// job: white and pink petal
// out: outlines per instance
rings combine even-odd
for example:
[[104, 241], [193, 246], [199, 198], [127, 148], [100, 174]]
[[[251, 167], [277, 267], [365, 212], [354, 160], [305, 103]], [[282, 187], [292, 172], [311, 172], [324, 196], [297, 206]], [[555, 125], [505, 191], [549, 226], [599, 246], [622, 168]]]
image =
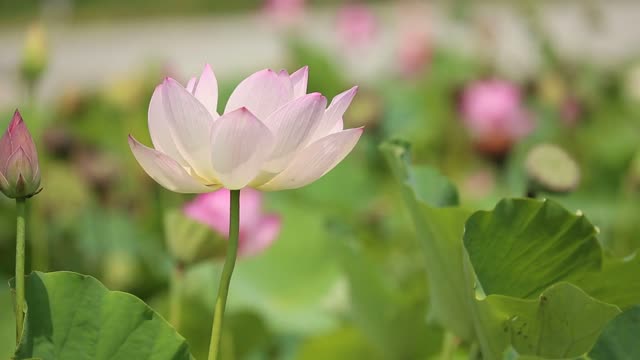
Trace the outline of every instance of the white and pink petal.
[[290, 80], [293, 87], [293, 94], [294, 98], [297, 98], [303, 96], [307, 93], [308, 79], [308, 66], [304, 66], [292, 74], [290, 76]]
[[192, 95], [175, 80], [167, 78], [161, 86], [162, 94], [162, 102], [164, 106], [165, 114], [173, 140], [178, 151], [192, 169], [200, 176], [207, 179], [214, 179], [215, 177], [210, 161], [211, 147], [209, 136], [213, 122], [213, 118], [203, 104]]
[[162, 186], [172, 191], [182, 193], [203, 193], [213, 191], [220, 187], [219, 185], [211, 184], [206, 185], [191, 176], [178, 162], [166, 155], [154, 149], [145, 146], [140, 143], [131, 136], [129, 136], [129, 145], [137, 161], [148, 175]]
[[293, 95], [293, 89], [290, 81], [284, 81], [280, 75], [272, 70], [268, 69], [254, 73], [240, 83], [232, 93], [227, 103], [224, 113], [228, 113], [243, 107], [247, 108], [257, 117], [262, 120], [266, 118], [277, 109], [292, 99]]
[[218, 89], [217, 80], [213, 71], [210, 65], [206, 64], [204, 69], [192, 92], [195, 97], [199, 100], [214, 118], [218, 117], [217, 111], [218, 95]]
[[313, 136], [313, 140], [319, 139], [333, 133], [335, 129], [343, 130], [342, 129], [343, 116], [350, 105], [357, 92], [358, 87], [356, 86], [335, 96], [332, 100], [331, 103], [325, 112], [321, 122]]
[[285, 104], [273, 113], [265, 120], [265, 124], [271, 131], [274, 134], [275, 146], [270, 156], [264, 166], [262, 170], [273, 173], [282, 171], [292, 159], [296, 152], [308, 144], [311, 136], [315, 133], [324, 113], [326, 105], [326, 98], [318, 93], [314, 93], [303, 96]]
[[298, 188], [309, 184], [315, 181], [331, 170], [349, 154], [355, 146], [363, 132], [363, 128], [358, 128], [354, 129], [349, 129], [329, 135], [311, 144], [298, 153], [287, 168], [265, 184], [256, 187], [260, 190], [271, 191]]
[[274, 143], [273, 136], [267, 127], [246, 108], [243, 107], [220, 117], [212, 126], [210, 141], [212, 145], [211, 154], [211, 161], [218, 180], [228, 189], [239, 189], [246, 186], [258, 174], [263, 163], [272, 151]]

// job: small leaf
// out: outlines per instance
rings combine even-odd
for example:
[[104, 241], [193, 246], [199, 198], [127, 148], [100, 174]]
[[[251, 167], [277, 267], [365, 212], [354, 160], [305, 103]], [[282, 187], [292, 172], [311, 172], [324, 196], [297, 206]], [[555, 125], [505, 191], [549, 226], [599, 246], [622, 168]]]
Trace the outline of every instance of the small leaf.
[[61, 272], [47, 273], [34, 272], [26, 278], [26, 300], [28, 309], [26, 317], [24, 333], [15, 355], [17, 359], [22, 360], [31, 358], [89, 360], [112, 359], [148, 359], [192, 360], [186, 341], [163, 319], [142, 301], [130, 294], [108, 290], [95, 278], [71, 272]]
[[592, 360], [629, 360], [640, 359], [640, 346], [638, 346], [638, 337], [640, 333], [640, 305], [636, 305], [619, 315], [609, 322], [600, 335], [595, 345], [589, 354]]

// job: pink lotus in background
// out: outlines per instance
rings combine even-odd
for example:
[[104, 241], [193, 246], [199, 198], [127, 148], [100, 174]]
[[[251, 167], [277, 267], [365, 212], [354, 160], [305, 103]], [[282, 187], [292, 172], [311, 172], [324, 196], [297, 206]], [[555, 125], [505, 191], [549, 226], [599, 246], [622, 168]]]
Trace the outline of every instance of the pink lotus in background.
[[427, 32], [415, 30], [407, 30], [401, 37], [398, 50], [398, 63], [401, 74], [406, 77], [412, 77], [421, 73], [430, 62], [432, 53], [430, 37]]
[[[263, 214], [262, 209], [263, 196], [261, 192], [249, 188], [241, 190], [240, 203], [239, 246], [238, 250], [240, 256], [247, 256], [256, 255], [273, 243], [280, 231], [281, 225], [281, 220], [279, 216], [274, 214]], [[229, 233], [230, 209], [230, 190], [222, 189], [214, 192], [199, 195], [184, 207], [184, 213], [190, 218], [211, 227], [216, 233], [228, 238]]]
[[527, 135], [533, 130], [533, 122], [530, 115], [524, 107], [520, 90], [516, 85], [507, 81], [496, 79], [474, 81], [464, 88], [460, 101], [460, 112], [466, 126], [476, 144], [480, 150], [493, 155], [501, 155], [507, 152], [515, 142]]
[[266, 0], [263, 9], [268, 18], [273, 21], [278, 25], [285, 27], [290, 27], [301, 22], [304, 12], [306, 0]]
[[175, 80], [167, 77], [155, 90], [149, 104], [148, 125], [154, 148], [146, 147], [129, 135], [129, 142], [132, 152], [143, 169], [159, 184], [172, 191], [184, 193], [204, 193], [214, 191], [222, 187], [233, 190], [249, 187], [268, 191], [299, 188], [315, 181], [331, 170], [351, 152], [363, 132], [363, 128], [343, 129], [343, 115], [357, 92], [357, 86], [336, 96], [328, 107], [326, 98], [320, 93], [307, 94], [308, 68], [304, 67], [290, 75], [284, 70], [278, 72], [268, 69], [258, 71], [241, 82], [231, 94], [222, 115], [218, 115], [218, 91], [217, 82], [211, 67], [207, 65], [199, 78], [192, 78], [185, 87]]
[[10, 198], [24, 198], [32, 196], [38, 192], [41, 180], [38, 156], [34, 142], [26, 126], [20, 113], [16, 110], [8, 127], [5, 133], [0, 140], [0, 191]]
[[369, 7], [363, 4], [352, 4], [343, 6], [339, 11], [337, 21], [337, 25], [339, 34], [346, 46], [360, 46], [365, 45], [372, 41], [378, 30], [378, 21], [375, 15]]

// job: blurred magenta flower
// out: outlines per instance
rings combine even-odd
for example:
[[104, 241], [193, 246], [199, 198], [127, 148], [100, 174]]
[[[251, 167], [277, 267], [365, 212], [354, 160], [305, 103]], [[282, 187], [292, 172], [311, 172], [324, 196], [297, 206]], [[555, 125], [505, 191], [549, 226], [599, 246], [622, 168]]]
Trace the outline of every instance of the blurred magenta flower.
[[6, 132], [0, 139], [0, 191], [10, 198], [25, 198], [33, 196], [38, 192], [41, 179], [37, 151], [32, 138], [18, 110], [16, 110]]
[[264, 4], [264, 11], [268, 18], [278, 25], [289, 27], [298, 24], [303, 18], [306, 0], [266, 0]]
[[339, 34], [346, 45], [351, 46], [360, 46], [365, 45], [372, 41], [378, 30], [378, 22], [376, 16], [369, 7], [363, 4], [350, 4], [342, 7], [338, 13], [337, 25]]
[[[262, 209], [263, 196], [261, 192], [250, 188], [241, 190], [240, 203], [239, 244], [238, 251], [240, 256], [248, 256], [255, 255], [268, 247], [278, 236], [281, 226], [281, 220], [279, 216], [274, 214], [263, 214]], [[187, 216], [210, 227], [220, 235], [228, 238], [229, 230], [230, 190], [222, 189], [214, 192], [199, 195], [184, 207], [184, 211]]]
[[304, 67], [290, 75], [284, 70], [277, 72], [269, 69], [258, 71], [241, 82], [232, 93], [222, 116], [217, 113], [218, 84], [211, 68], [208, 64], [199, 79], [192, 78], [185, 87], [173, 79], [167, 78], [156, 88], [149, 105], [148, 122], [153, 148], [146, 147], [129, 135], [129, 143], [135, 157], [146, 172], [161, 185], [170, 190], [183, 193], [207, 193], [223, 187], [231, 190], [249, 187], [268, 191], [299, 188], [313, 182], [331, 170], [351, 152], [363, 132], [363, 128], [343, 129], [342, 117], [356, 93], [357, 86], [336, 96], [328, 107], [326, 98], [319, 93], [307, 94], [308, 67]]
[[481, 151], [494, 155], [501, 155], [510, 149], [513, 144], [533, 130], [533, 123], [530, 115], [524, 107], [519, 88], [515, 85], [507, 81], [496, 79], [474, 81], [464, 88], [460, 101], [460, 106], [459, 110], [463, 118], [465, 125], [469, 131], [475, 143]]

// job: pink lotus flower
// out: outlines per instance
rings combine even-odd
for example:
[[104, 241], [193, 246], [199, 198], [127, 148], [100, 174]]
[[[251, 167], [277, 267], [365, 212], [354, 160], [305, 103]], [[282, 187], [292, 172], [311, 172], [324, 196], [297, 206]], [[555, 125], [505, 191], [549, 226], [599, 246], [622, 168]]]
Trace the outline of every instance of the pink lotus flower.
[[37, 151], [32, 138], [18, 110], [16, 110], [6, 132], [0, 139], [0, 191], [10, 198], [24, 198], [33, 196], [38, 192], [40, 184], [40, 172]]
[[[238, 250], [240, 256], [249, 256], [257, 254], [268, 247], [277, 237], [280, 231], [281, 225], [280, 216], [262, 213], [262, 193], [250, 188], [241, 190], [240, 203], [239, 244]], [[229, 228], [230, 190], [222, 189], [211, 193], [198, 195], [195, 199], [184, 207], [184, 211], [187, 216], [210, 227], [220, 235], [228, 238]]]
[[419, 74], [431, 60], [432, 52], [429, 35], [423, 31], [407, 31], [400, 40], [398, 52], [398, 63], [402, 75], [409, 77]]
[[373, 39], [378, 29], [378, 21], [370, 8], [365, 5], [359, 4], [351, 4], [341, 8], [338, 14], [337, 25], [339, 33], [346, 45], [353, 46], [358, 46], [365, 45]]
[[463, 91], [460, 104], [460, 111], [466, 126], [479, 149], [493, 155], [500, 155], [507, 151], [517, 141], [531, 132], [533, 128], [532, 120], [522, 103], [520, 90], [511, 82], [495, 79], [472, 82]]
[[266, 0], [264, 6], [264, 11], [267, 16], [277, 24], [286, 27], [294, 25], [301, 21], [304, 13], [305, 4], [306, 0]]
[[256, 72], [241, 82], [232, 93], [221, 116], [217, 112], [218, 91], [216, 77], [208, 64], [199, 79], [191, 78], [186, 87], [168, 77], [156, 89], [151, 99], [148, 118], [150, 135], [155, 149], [144, 146], [129, 135], [129, 142], [132, 152], [145, 171], [159, 184], [172, 191], [184, 193], [207, 193], [223, 187], [231, 190], [249, 187], [267, 191], [298, 188], [313, 182], [328, 172], [344, 159], [355, 146], [363, 131], [362, 127], [344, 130], [342, 117], [356, 93], [356, 87], [337, 95], [328, 107], [326, 98], [319, 93], [306, 94], [308, 68], [304, 67], [290, 75], [285, 71], [276, 72], [269, 69]]

